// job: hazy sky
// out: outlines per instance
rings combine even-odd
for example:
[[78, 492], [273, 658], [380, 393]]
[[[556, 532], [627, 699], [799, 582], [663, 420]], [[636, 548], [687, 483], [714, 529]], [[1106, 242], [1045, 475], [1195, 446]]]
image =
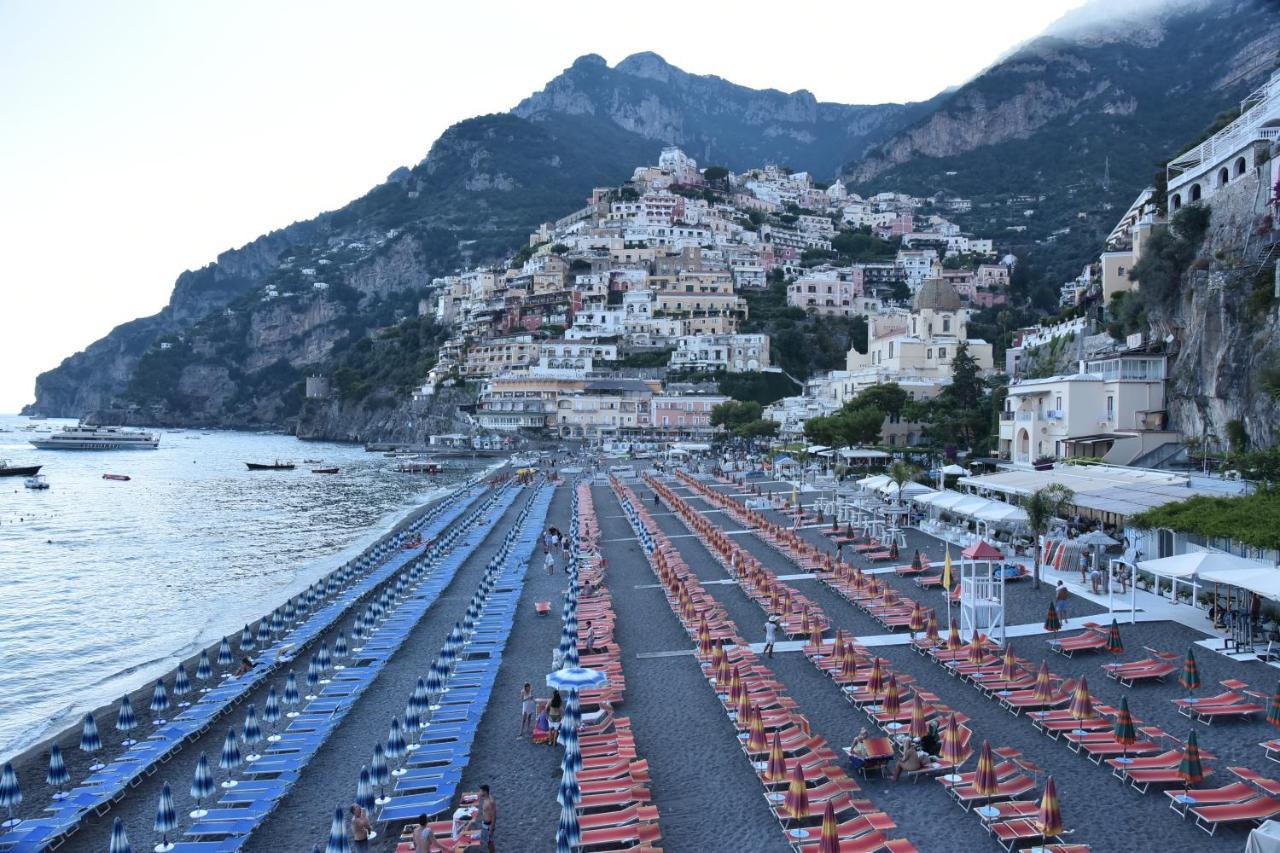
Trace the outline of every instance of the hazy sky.
[[795, 0], [777, 6], [656, 1], [637, 4], [491, 2], [129, 2], [0, 0], [0, 412], [13, 412], [33, 398], [34, 377], [125, 321], [157, 311], [166, 304], [175, 276], [276, 227], [340, 206], [371, 188], [398, 166], [419, 162], [444, 128], [469, 116], [507, 110], [585, 53], [601, 53], [612, 65], [630, 53], [651, 49], [690, 72], [714, 74], [748, 86], [811, 90], [819, 99], [852, 103], [919, 100], [967, 80], [1017, 43], [1032, 37], [1083, 0], [919, 0], [911, 4]]

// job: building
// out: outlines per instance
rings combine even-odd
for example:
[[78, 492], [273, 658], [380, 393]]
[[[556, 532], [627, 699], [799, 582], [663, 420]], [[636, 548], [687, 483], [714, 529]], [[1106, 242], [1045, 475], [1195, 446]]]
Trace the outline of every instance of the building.
[[578, 393], [586, 385], [585, 380], [514, 374], [491, 378], [479, 396], [476, 417], [482, 427], [507, 432], [522, 430], [542, 430], [552, 423], [560, 398]]
[[675, 369], [695, 369], [712, 371], [721, 370], [729, 372], [760, 371], [770, 365], [770, 341], [767, 334], [732, 334], [728, 335], [689, 335], [680, 337], [670, 359], [670, 368]]
[[540, 343], [538, 367], [542, 371], [555, 370], [589, 372], [598, 368], [604, 363], [616, 361], [618, 356], [616, 344], [609, 344], [571, 340], [547, 340]]
[[478, 343], [468, 349], [462, 365], [463, 375], [468, 378], [481, 378], [528, 367], [538, 360], [540, 352], [540, 344], [535, 342], [532, 335], [517, 335], [504, 338], [493, 339]]
[[787, 286], [787, 304], [819, 315], [851, 317], [866, 312], [860, 309], [858, 302], [863, 293], [863, 269], [856, 266], [837, 274], [827, 274], [801, 277]]
[[645, 430], [651, 426], [651, 400], [659, 384], [632, 379], [588, 380], [578, 393], [561, 396], [557, 399], [553, 415], [549, 423], [563, 439], [599, 440], [616, 437], [623, 430]]
[[687, 395], [657, 394], [652, 397], [650, 421], [653, 433], [684, 436], [693, 435], [707, 435], [716, 429], [711, 425], [711, 413], [715, 406], [727, 402], [730, 398], [723, 395]]
[[1135, 289], [1136, 284], [1130, 276], [1135, 260], [1133, 249], [1105, 251], [1100, 257], [1103, 305], [1109, 305], [1115, 294]]

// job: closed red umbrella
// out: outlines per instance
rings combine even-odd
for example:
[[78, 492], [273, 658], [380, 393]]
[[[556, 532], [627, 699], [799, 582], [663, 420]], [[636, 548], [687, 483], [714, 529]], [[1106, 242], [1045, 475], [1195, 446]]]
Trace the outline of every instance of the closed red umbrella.
[[1040, 702], [1048, 702], [1052, 699], [1054, 692], [1051, 676], [1046, 662], [1042, 661], [1033, 689], [1035, 699]]
[[926, 636], [932, 643], [937, 643], [940, 638], [936, 611], [930, 608], [926, 628]]
[[1062, 834], [1064, 829], [1059, 802], [1056, 791], [1056, 785], [1053, 777], [1049, 776], [1046, 780], [1038, 815], [1038, 821], [1041, 834], [1044, 838], [1053, 838]]
[[775, 731], [769, 754], [765, 772], [765, 779], [771, 782], [780, 782], [786, 777], [785, 755], [783, 749], [779, 732]]
[[818, 853], [839, 853], [840, 845], [839, 828], [832, 799], [828, 800], [825, 805], [821, 828], [821, 835]]
[[987, 798], [987, 804], [983, 808], [988, 811], [982, 813], [984, 817], [991, 817], [990, 799], [999, 789], [999, 785], [995, 767], [994, 757], [989, 742], [984, 741], [979, 757], [974, 780], [974, 786], [976, 793]]
[[787, 815], [794, 819], [802, 819], [807, 816], [809, 808], [809, 802], [806, 784], [801, 766], [798, 761], [793, 768], [792, 775], [784, 802], [784, 808]]
[[867, 688], [873, 696], [881, 693], [884, 687], [884, 677], [880, 658], [876, 657], [873, 661], [872, 668], [868, 678]]
[[901, 701], [900, 694], [895, 674], [891, 673], [888, 678], [885, 692], [881, 707], [883, 713], [891, 717], [897, 715], [901, 709]]
[[958, 623], [953, 619], [950, 624], [949, 634], [947, 642], [947, 648], [951, 650], [958, 650], [962, 645], [962, 641], [960, 636]]
[[1002, 680], [1007, 682], [1012, 681], [1017, 677], [1017, 664], [1011, 642], [1006, 646], [1006, 650], [1000, 676]]
[[913, 637], [917, 633], [924, 629], [924, 617], [922, 607], [919, 601], [916, 601], [913, 608], [909, 619], [908, 628]]

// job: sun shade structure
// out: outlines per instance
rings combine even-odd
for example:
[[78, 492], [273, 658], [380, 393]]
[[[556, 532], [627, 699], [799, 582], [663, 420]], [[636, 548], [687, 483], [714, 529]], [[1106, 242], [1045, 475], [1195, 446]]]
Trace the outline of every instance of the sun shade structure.
[[67, 794], [61, 789], [70, 782], [70, 775], [64, 761], [59, 745], [55, 743], [51, 746], [48, 766], [45, 783], [57, 789], [52, 799], [57, 800], [65, 798]]
[[[81, 751], [90, 754], [98, 752], [102, 749], [102, 743], [96, 721], [91, 713], [87, 713], [84, 717], [80, 745]], [[89, 768], [90, 772], [95, 772], [106, 767], [103, 763], [96, 761]]]
[[168, 834], [177, 829], [177, 818], [171, 789], [168, 782], [164, 782], [160, 793], [153, 827], [153, 831], [161, 835], [161, 841], [153, 848], [156, 853], [167, 853], [173, 849], [175, 845], [168, 840]]
[[332, 819], [328, 838], [325, 848], [325, 853], [352, 853], [346, 825], [342, 809], [335, 808]]

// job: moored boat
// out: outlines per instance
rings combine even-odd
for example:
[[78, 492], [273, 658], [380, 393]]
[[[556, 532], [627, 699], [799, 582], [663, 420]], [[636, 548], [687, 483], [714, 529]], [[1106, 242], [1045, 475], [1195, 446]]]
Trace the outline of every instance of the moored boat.
[[39, 465], [15, 465], [9, 460], [0, 460], [0, 477], [7, 476], [21, 476], [26, 477], [35, 476], [43, 466]]
[[249, 471], [272, 470], [294, 470], [296, 466], [291, 462], [282, 462], [277, 460], [273, 463], [259, 463], [247, 462], [245, 463]]
[[24, 481], [24, 485], [26, 489], [41, 490], [50, 488], [48, 481], [44, 475], [37, 474], [33, 476], [27, 477]]
[[425, 460], [421, 461], [411, 461], [403, 462], [397, 466], [395, 470], [400, 473], [427, 474], [433, 475], [441, 473], [443, 468], [439, 463], [431, 460]]
[[311, 472], [317, 474], [335, 474], [339, 473], [339, 467], [322, 467], [320, 468], [315, 468], [311, 469]]
[[104, 480], [123, 481], [130, 481], [132, 476], [121, 474], [109, 473], [105, 473], [101, 476]]
[[30, 443], [38, 449], [61, 450], [102, 450], [157, 449], [161, 434], [116, 427], [83, 425], [67, 426], [47, 438], [31, 439]]

